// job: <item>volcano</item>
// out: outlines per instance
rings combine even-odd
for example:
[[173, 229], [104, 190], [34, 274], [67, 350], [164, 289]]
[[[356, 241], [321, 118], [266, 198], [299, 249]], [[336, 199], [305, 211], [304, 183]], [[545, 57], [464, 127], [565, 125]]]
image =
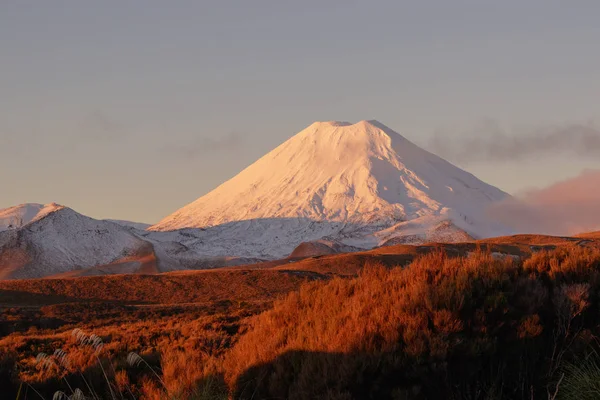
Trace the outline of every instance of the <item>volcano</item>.
[[229, 242], [240, 255], [265, 257], [283, 255], [301, 242], [325, 239], [337, 241], [346, 245], [368, 248], [388, 243], [415, 243], [429, 241], [458, 241], [507, 233], [486, 218], [485, 211], [490, 204], [506, 199], [509, 195], [418, 146], [378, 121], [370, 120], [352, 124], [338, 121], [318, 122], [312, 124], [209, 193], [150, 227], [150, 231], [172, 231], [187, 228], [202, 228], [214, 236], [205, 238], [203, 245]]

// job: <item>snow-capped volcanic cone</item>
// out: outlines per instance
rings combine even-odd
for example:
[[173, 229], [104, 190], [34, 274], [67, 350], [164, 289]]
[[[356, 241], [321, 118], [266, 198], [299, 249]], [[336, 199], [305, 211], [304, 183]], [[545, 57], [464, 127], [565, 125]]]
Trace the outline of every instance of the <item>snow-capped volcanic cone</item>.
[[[351, 245], [375, 246], [396, 237], [404, 236], [425, 241], [429, 236], [449, 241], [456, 232], [463, 239], [466, 233], [474, 237], [482, 237], [500, 233], [484, 217], [484, 211], [490, 203], [505, 199], [508, 195], [502, 191], [481, 181], [471, 174], [422, 149], [378, 121], [362, 121], [354, 124], [339, 122], [317, 122], [311, 125], [209, 193], [164, 219], [149, 229], [157, 231], [177, 230], [183, 228], [206, 228], [227, 225], [229, 233], [233, 233], [231, 227], [242, 221], [260, 221], [262, 227], [269, 221], [303, 221], [307, 224], [324, 223], [328, 229], [302, 232], [312, 237], [288, 237], [293, 243], [271, 241], [270, 245], [280, 246], [265, 253], [276, 254], [303, 241], [320, 239], [319, 234], [323, 234]], [[243, 242], [249, 232], [242, 230], [238, 232], [237, 240]]]

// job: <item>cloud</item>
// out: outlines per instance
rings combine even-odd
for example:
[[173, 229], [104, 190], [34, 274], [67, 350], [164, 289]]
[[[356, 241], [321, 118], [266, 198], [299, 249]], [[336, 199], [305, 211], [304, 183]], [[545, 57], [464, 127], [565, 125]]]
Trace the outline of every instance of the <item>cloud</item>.
[[222, 155], [227, 153], [236, 152], [241, 149], [245, 139], [237, 133], [232, 132], [223, 136], [215, 138], [199, 137], [192, 141], [185, 144], [171, 145], [167, 147], [167, 152], [175, 156], [184, 158], [191, 159], [213, 155]]
[[539, 233], [555, 235], [569, 235], [591, 231], [600, 230], [600, 170], [587, 170], [578, 176], [552, 185], [542, 189], [533, 190], [511, 199], [495, 204], [487, 212], [495, 219], [520, 233]]
[[113, 140], [124, 136], [126, 133], [123, 125], [100, 111], [96, 111], [87, 115], [82, 119], [79, 122], [76, 127], [76, 133], [79, 138], [87, 140], [90, 139], [103, 141], [106, 140]]
[[600, 155], [600, 128], [592, 124], [572, 124], [508, 133], [497, 123], [493, 121], [488, 121], [476, 128], [478, 132], [460, 136], [452, 134], [437, 133], [427, 147], [436, 154], [451, 161], [462, 163], [487, 162], [523, 161], [530, 158], [544, 155], [573, 154], [578, 156], [597, 159]]
[[88, 113], [79, 119], [75, 119], [73, 123], [64, 134], [63, 139], [51, 145], [58, 146], [58, 151], [63, 151], [78, 152], [95, 150], [98, 146], [111, 144], [114, 142], [128, 137], [129, 133], [124, 125], [111, 118], [104, 113], [97, 111]]

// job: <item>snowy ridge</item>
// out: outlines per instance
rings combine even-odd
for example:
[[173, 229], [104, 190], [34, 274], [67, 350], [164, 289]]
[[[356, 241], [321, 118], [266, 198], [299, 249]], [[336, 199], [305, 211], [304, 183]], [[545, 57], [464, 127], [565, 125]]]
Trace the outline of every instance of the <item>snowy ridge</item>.
[[77, 276], [113, 273], [152, 273], [184, 269], [201, 269], [238, 264], [242, 262], [234, 257], [226, 258], [207, 257], [181, 244], [168, 241], [160, 241], [145, 237], [147, 232], [113, 222], [93, 219], [82, 215], [69, 208], [54, 204], [46, 206], [35, 204], [27, 204], [2, 211], [6, 221], [18, 219], [18, 224], [11, 223], [12, 227], [0, 232], [0, 279], [36, 278], [59, 275], [64, 276]]
[[19, 228], [0, 233], [0, 278], [18, 278], [47, 276], [72, 270], [86, 268], [101, 264], [108, 264], [128, 255], [136, 253], [145, 244], [125, 229], [111, 223], [94, 220], [65, 207], [57, 206], [50, 209], [46, 208], [28, 223]]
[[122, 220], [118, 220], [108, 219], [104, 221], [115, 223], [122, 226], [139, 230], [145, 230], [152, 226], [151, 225], [151, 224], [142, 223], [129, 221]]
[[28, 203], [0, 210], [0, 232], [11, 229], [17, 229], [42, 218], [52, 212], [59, 210], [63, 207], [55, 203], [45, 205], [32, 203]]

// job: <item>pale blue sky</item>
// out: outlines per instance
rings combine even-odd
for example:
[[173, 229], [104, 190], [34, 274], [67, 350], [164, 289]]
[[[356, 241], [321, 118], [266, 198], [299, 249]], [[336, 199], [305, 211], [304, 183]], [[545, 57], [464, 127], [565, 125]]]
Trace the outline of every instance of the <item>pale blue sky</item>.
[[[529, 129], [599, 122], [600, 86], [600, 2], [596, 0], [561, 1], [545, 0], [298, 1], [77, 1], [7, 0], [0, 5], [0, 208], [24, 202], [60, 202], [88, 215], [153, 222], [201, 196], [315, 120], [379, 120], [418, 144], [427, 145], [436, 133], [453, 141], [486, 129], [488, 119], [518, 136]], [[583, 168], [600, 168], [600, 157], [574, 157], [572, 153], [533, 154], [528, 161], [508, 161], [457, 163], [488, 182], [512, 193], [579, 174]]]

